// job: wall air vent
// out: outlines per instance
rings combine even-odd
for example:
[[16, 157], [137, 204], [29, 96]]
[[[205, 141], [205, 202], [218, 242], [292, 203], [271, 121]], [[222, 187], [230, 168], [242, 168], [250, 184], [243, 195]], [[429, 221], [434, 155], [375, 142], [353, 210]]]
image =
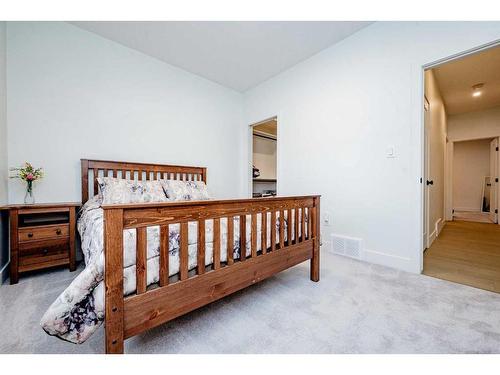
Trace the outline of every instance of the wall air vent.
[[347, 256], [352, 258], [361, 259], [362, 247], [362, 240], [358, 238], [349, 237], [336, 234], [332, 234], [332, 252], [336, 254]]

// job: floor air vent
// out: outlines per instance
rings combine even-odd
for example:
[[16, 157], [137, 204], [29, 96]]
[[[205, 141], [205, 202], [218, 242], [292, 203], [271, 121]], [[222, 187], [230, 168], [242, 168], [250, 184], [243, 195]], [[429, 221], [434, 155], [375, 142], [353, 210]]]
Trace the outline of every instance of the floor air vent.
[[361, 239], [344, 236], [332, 234], [332, 249], [333, 253], [334, 253], [354, 258], [361, 259], [362, 244], [362, 240]]

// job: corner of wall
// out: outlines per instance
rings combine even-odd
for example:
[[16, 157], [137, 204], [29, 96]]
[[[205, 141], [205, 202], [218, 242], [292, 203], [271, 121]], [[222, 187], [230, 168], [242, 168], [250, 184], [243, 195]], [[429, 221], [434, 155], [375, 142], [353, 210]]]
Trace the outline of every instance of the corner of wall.
[[[7, 149], [6, 97], [6, 42], [7, 22], [3, 21], [0, 24], [0, 205], [6, 204], [8, 200], [8, 172]], [[8, 274], [9, 253], [8, 242], [8, 217], [3, 210], [0, 214], [0, 283], [4, 282]]]

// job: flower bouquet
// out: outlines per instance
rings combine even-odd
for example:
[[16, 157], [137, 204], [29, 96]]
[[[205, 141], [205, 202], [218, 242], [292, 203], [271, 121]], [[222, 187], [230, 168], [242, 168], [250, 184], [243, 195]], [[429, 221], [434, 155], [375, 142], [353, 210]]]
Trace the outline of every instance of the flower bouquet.
[[23, 166], [18, 168], [12, 168], [9, 170], [16, 173], [9, 177], [14, 178], [19, 178], [27, 183], [26, 192], [24, 200], [24, 204], [34, 204], [35, 202], [33, 191], [33, 182], [42, 178], [43, 176], [43, 168], [34, 168], [29, 162], [25, 162]]

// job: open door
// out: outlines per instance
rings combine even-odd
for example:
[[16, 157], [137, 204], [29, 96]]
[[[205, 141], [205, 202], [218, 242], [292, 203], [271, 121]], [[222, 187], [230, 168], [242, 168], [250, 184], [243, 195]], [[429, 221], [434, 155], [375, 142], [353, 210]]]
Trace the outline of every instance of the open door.
[[499, 145], [499, 139], [495, 137], [490, 143], [490, 182], [491, 186], [490, 191], [490, 205], [489, 216], [491, 221], [498, 224], [498, 198], [499, 194], [498, 190], [500, 185], [499, 184]]
[[429, 186], [430, 162], [429, 130], [430, 126], [430, 105], [427, 99], [424, 96], [424, 177], [423, 181], [424, 197], [424, 215], [423, 236], [423, 251], [427, 249], [429, 245], [429, 231], [430, 197]]

